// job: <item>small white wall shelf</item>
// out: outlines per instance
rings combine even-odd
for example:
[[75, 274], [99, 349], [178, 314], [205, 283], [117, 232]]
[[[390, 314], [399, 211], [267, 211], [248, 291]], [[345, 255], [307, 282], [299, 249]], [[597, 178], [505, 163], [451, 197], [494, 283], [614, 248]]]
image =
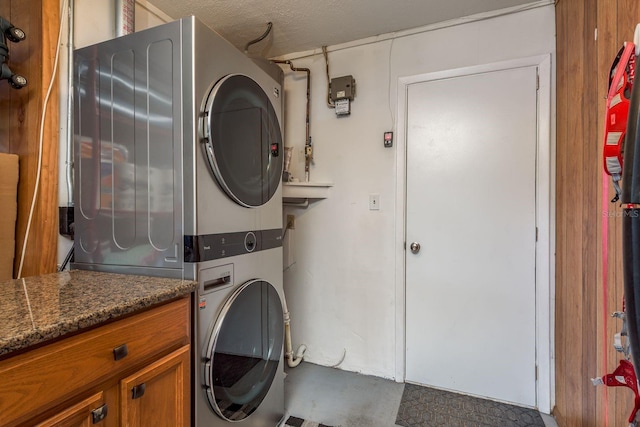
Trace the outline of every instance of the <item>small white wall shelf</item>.
[[284, 205], [305, 207], [310, 202], [330, 197], [329, 196], [329, 188], [333, 186], [333, 183], [305, 182], [285, 182], [283, 185], [282, 196]]

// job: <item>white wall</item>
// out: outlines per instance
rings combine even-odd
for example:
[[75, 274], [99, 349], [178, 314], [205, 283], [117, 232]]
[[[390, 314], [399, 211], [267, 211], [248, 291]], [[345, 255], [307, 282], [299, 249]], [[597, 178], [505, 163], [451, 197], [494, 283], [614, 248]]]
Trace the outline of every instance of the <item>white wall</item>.
[[[336, 118], [333, 110], [326, 107], [326, 82], [324, 57], [318, 52], [288, 55], [296, 67], [310, 67], [312, 77], [311, 133], [316, 161], [311, 170], [311, 181], [334, 182], [329, 198], [312, 203], [308, 209], [286, 207], [285, 214], [296, 214], [296, 230], [290, 230], [286, 243], [291, 245], [293, 262], [285, 271], [285, 289], [291, 314], [294, 346], [304, 342], [308, 347], [306, 360], [323, 365], [335, 365], [347, 351], [340, 368], [399, 380], [396, 370], [396, 340], [403, 339], [397, 334], [403, 327], [396, 324], [396, 309], [405, 303], [396, 298], [396, 272], [403, 267], [397, 258], [396, 225], [396, 198], [405, 196], [396, 194], [396, 180], [405, 178], [397, 175], [396, 148], [383, 148], [383, 131], [393, 130], [395, 135], [397, 86], [400, 77], [546, 54], [555, 52], [555, 25], [554, 6], [547, 4], [530, 10], [436, 29], [380, 37], [329, 48], [330, 74], [334, 77], [350, 74], [356, 79], [357, 91], [350, 118]], [[286, 100], [285, 145], [295, 147], [291, 171], [302, 181], [304, 174], [302, 148], [305, 138], [304, 117], [305, 87], [304, 74], [286, 71]], [[370, 193], [380, 194], [380, 211], [369, 211], [368, 202]], [[450, 301], [453, 316], [456, 301]]]

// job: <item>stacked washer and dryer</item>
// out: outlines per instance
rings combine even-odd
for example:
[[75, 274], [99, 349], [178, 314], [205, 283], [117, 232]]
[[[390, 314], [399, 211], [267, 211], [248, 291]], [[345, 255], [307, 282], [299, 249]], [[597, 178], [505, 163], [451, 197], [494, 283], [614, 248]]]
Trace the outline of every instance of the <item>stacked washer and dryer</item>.
[[194, 303], [192, 423], [198, 426], [224, 427], [235, 421], [246, 427], [274, 427], [284, 416], [282, 273], [282, 204], [281, 197], [282, 155], [283, 73], [276, 64], [261, 64], [247, 57], [195, 18], [191, 17], [74, 51], [74, 100], [75, 258], [73, 268], [198, 280], [199, 286]]

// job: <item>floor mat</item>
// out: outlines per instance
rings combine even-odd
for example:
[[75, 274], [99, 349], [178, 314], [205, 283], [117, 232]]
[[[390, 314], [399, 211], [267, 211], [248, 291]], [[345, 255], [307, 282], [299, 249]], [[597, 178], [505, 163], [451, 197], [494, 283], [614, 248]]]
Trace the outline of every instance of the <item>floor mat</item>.
[[316, 422], [301, 419], [296, 417], [290, 416], [282, 427], [331, 427], [324, 424]]
[[539, 413], [534, 410], [511, 405], [411, 384], [406, 384], [397, 416], [396, 425], [409, 427], [544, 427], [545, 425]]

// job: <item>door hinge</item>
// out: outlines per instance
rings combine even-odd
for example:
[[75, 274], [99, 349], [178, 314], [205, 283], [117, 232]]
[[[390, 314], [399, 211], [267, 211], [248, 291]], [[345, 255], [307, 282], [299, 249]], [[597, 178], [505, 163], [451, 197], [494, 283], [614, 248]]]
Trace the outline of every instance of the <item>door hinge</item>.
[[539, 80], [539, 75], [537, 72], [536, 77], [536, 90], [539, 90], [540, 83]]
[[537, 382], [538, 378], [538, 367], [536, 364], [535, 369], [535, 379]]
[[535, 241], [538, 242], [538, 240], [539, 230], [537, 226], [535, 229]]

